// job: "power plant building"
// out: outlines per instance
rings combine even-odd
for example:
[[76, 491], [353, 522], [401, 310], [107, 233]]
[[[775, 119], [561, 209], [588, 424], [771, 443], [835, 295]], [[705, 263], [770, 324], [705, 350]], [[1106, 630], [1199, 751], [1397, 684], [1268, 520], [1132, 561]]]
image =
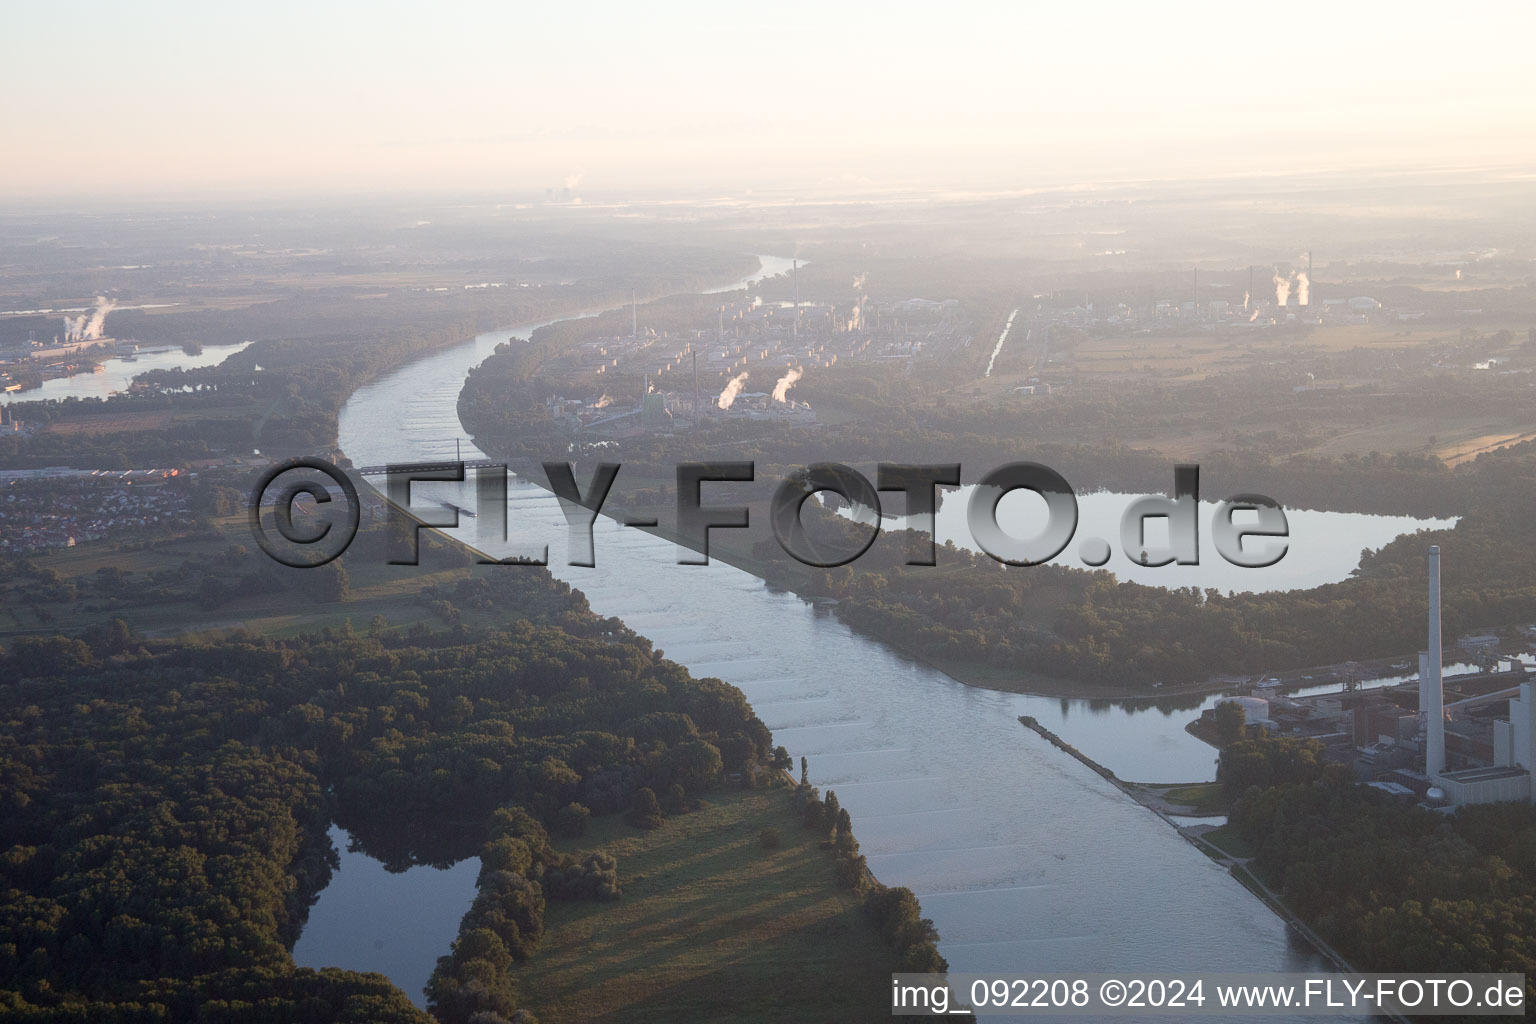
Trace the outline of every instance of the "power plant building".
[[1509, 701], [1510, 719], [1493, 723], [1493, 764], [1446, 772], [1445, 708], [1441, 672], [1442, 656], [1439, 547], [1431, 546], [1428, 558], [1429, 582], [1429, 650], [1420, 656], [1419, 693], [1423, 721], [1422, 746], [1425, 756], [1425, 772], [1448, 803], [1459, 805], [1514, 801], [1532, 802], [1536, 797], [1530, 772], [1536, 763], [1536, 695], [1530, 682], [1519, 684], [1518, 695]]

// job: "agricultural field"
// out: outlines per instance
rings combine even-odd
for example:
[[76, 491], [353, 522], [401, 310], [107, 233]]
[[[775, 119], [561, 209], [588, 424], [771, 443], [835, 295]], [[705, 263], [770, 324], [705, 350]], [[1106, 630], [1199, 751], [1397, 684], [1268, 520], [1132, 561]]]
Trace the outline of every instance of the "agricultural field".
[[[859, 896], [836, 885], [833, 856], [793, 810], [788, 786], [712, 793], [703, 809], [671, 818], [655, 831], [641, 832], [615, 818], [595, 819], [585, 837], [564, 842], [570, 850], [602, 849], [617, 856], [623, 898], [614, 904], [551, 902], [539, 952], [516, 971], [520, 1001], [544, 1023], [634, 1024], [688, 1022], [869, 1021], [889, 1019], [887, 977], [869, 972], [869, 965], [894, 956], [862, 917]], [[766, 849], [759, 836], [766, 827], [778, 830], [779, 846]]]

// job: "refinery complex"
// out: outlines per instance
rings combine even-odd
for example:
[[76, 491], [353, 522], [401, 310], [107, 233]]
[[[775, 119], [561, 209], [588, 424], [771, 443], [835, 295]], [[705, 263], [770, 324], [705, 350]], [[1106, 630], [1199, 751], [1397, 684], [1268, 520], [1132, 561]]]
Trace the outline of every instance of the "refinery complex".
[[572, 392], [601, 390], [597, 398], [575, 398], [560, 394], [546, 396], [545, 407], [551, 419], [571, 431], [611, 437], [695, 427], [709, 419], [767, 419], [808, 426], [817, 422], [810, 405], [791, 392], [809, 374], [848, 362], [879, 361], [910, 369], [912, 361], [971, 344], [971, 327], [955, 300], [906, 299], [886, 304], [873, 304], [863, 290], [864, 278], [854, 278], [851, 302], [800, 301], [797, 265], [792, 272], [793, 301], [766, 302], [759, 296], [724, 302], [714, 312], [711, 323], [680, 330], [659, 330], [641, 325], [639, 304], [632, 300], [629, 334], [588, 339], [561, 356], [560, 372]]

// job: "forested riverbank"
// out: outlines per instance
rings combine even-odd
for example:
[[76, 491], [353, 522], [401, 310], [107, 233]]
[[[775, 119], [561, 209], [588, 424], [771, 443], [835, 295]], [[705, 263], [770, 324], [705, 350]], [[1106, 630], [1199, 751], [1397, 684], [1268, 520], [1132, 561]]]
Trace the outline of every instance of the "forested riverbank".
[[[378, 574], [381, 529], [371, 527], [317, 587], [304, 570], [275, 569], [207, 524], [181, 541], [195, 556], [178, 574], [138, 558], [154, 593], [129, 594], [124, 572], [97, 573], [83, 591], [38, 565], [25, 570], [82, 617], [78, 631], [12, 636], [0, 654], [2, 795], [12, 811], [0, 823], [0, 1004], [8, 1019], [27, 1021], [529, 1021], [512, 968], [536, 953], [550, 902], [623, 900], [623, 863], [598, 850], [556, 850], [551, 834], [576, 842], [589, 820], [622, 817], [632, 829], [662, 829], [737, 788], [776, 787], [787, 759], [735, 686], [689, 674], [620, 622], [591, 614], [582, 595], [538, 569], [469, 581], [462, 550], [425, 540], [438, 580], [415, 598]], [[217, 412], [234, 425], [212, 445], [183, 419], [187, 448], [159, 429], [113, 422], [120, 437], [86, 430], [7, 453], [16, 460], [186, 458], [259, 440], [273, 453], [334, 448], [337, 410], [359, 384], [463, 338], [473, 324], [440, 321], [370, 339], [358, 333], [260, 341], [226, 366], [156, 379], [164, 394], [51, 407], [48, 415], [87, 422], [101, 412]], [[288, 951], [337, 862], [326, 833], [340, 822], [369, 854], [395, 867], [481, 857], [480, 893], [430, 984], [430, 1018], [379, 975], [296, 968]], [[869, 938], [855, 959], [827, 957], [879, 980], [923, 943], [935, 963], [934, 931], [892, 923], [890, 899], [916, 913], [915, 898], [851, 873], [825, 941], [850, 928]], [[312, 607], [326, 628], [274, 624], [282, 639], [234, 626], [248, 603], [291, 587], [299, 618]], [[136, 608], [142, 598], [155, 607], [192, 601], [171, 640], [137, 634], [122, 621], [94, 622], [102, 607]], [[353, 599], [382, 610], [363, 632], [343, 613]], [[796, 876], [811, 893], [831, 880], [797, 863]], [[616, 289], [585, 291], [587, 301], [615, 301]], [[236, 512], [199, 502], [199, 517]], [[848, 822], [834, 819], [843, 843], [854, 843]], [[410, 629], [391, 620], [405, 608]]]
[[1353, 782], [1339, 766], [1325, 766], [1314, 741], [1275, 739], [1240, 741], [1222, 751], [1222, 779], [1234, 801], [1229, 828], [1253, 850], [1248, 866], [1361, 972], [1420, 972], [1428, 965], [1445, 972], [1516, 972], [1527, 977], [1526, 1000], [1536, 991], [1536, 810], [1522, 804], [1468, 805], [1447, 816]]
[[589, 614], [579, 594], [545, 576], [525, 576], [496, 588], [506, 628], [405, 635], [375, 626], [365, 634], [334, 630], [278, 641], [240, 633], [205, 642], [143, 640], [121, 629], [89, 637], [22, 637], [5, 650], [3, 762], [10, 808], [0, 831], [7, 853], [0, 967], [10, 1020], [202, 1020], [419, 1020], [423, 1015], [376, 976], [296, 969], [287, 951], [335, 862], [325, 832], [336, 819], [386, 864], [441, 863], [478, 853], [485, 866], [476, 903], [430, 988], [437, 1019], [458, 1022], [481, 1010], [512, 1016], [517, 999], [509, 967], [535, 953], [547, 900], [622, 898], [622, 863], [553, 851], [547, 829], [578, 835], [587, 817], [629, 813], [640, 827], [654, 827], [726, 786], [773, 780], [786, 759], [734, 686], [693, 678], [621, 624]]

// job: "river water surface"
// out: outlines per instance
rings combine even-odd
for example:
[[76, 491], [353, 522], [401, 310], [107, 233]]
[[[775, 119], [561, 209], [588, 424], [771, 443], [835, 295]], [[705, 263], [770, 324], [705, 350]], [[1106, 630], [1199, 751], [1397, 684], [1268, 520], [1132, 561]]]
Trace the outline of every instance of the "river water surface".
[[[813, 783], [836, 792], [849, 812], [872, 871], [886, 884], [911, 886], [942, 933], [941, 949], [957, 972], [1297, 971], [1320, 967], [1319, 956], [1225, 871], [1188, 844], [1170, 826], [1019, 724], [1019, 714], [1032, 714], [1126, 778], [1189, 781], [1213, 777], [1214, 753], [1182, 730], [1195, 711], [1172, 714], [1010, 694], [968, 687], [852, 632], [830, 614], [728, 565], [679, 566], [671, 543], [602, 518], [595, 527], [596, 568], [566, 566], [563, 515], [547, 491], [512, 481], [509, 515], [515, 542], [550, 541], [550, 571], [584, 592], [597, 613], [619, 617], [697, 675], [719, 677], [739, 687], [792, 757], [807, 756]], [[455, 405], [466, 374], [512, 333], [525, 338], [533, 324], [489, 333], [417, 361], [358, 391], [340, 413], [340, 445], [357, 466], [451, 458], [461, 435]], [[308, 964], [335, 963], [374, 940], [363, 928], [305, 951]], [[417, 486], [415, 502], [429, 508], [437, 497], [473, 508], [472, 483]], [[427, 970], [445, 946], [424, 947], [418, 953]], [[467, 518], [458, 535], [484, 548]], [[466, 440], [461, 453], [466, 460], [484, 457]]]
[[116, 357], [104, 361], [99, 372], [88, 372], [44, 380], [40, 387], [0, 395], [0, 404], [73, 398], [105, 398], [128, 389], [134, 377], [152, 370], [173, 369], [188, 369], [215, 365], [250, 345], [249, 341], [227, 345], [207, 345], [196, 355], [189, 354], [179, 347], [169, 348], [135, 354], [131, 359]]

